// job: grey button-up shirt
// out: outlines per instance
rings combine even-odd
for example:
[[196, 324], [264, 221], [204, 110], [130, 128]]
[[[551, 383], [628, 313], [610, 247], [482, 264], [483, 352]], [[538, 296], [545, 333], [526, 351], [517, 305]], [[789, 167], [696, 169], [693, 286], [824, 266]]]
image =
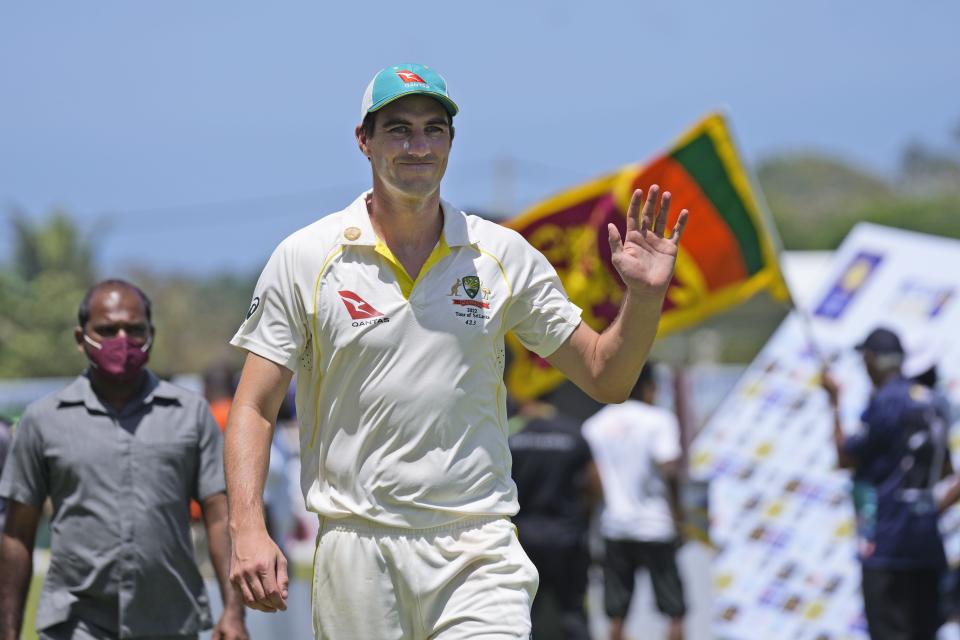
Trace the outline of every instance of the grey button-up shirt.
[[[0, 418], [0, 474], [2, 470], [7, 454], [12, 434], [11, 427], [5, 419]], [[6, 501], [0, 497], [0, 531], [2, 531], [5, 522], [6, 508]]]
[[61, 391], [29, 405], [15, 430], [11, 451], [0, 478], [0, 496], [38, 507], [48, 496], [53, 503], [51, 561], [37, 612], [37, 629], [44, 629], [72, 618], [83, 619], [125, 637], [193, 634], [212, 626], [207, 597], [194, 559], [189, 528], [189, 497], [201, 500], [225, 490], [222, 456], [222, 436], [203, 398], [149, 375], [142, 393], [118, 414], [97, 397], [87, 376], [81, 376]]

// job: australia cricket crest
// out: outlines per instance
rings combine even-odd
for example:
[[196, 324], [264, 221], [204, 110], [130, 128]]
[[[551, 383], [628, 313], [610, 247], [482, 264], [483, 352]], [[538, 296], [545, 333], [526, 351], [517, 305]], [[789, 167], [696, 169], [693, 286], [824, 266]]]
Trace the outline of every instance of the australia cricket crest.
[[478, 276], [474, 275], [462, 277], [461, 282], [463, 288], [466, 294], [472, 299], [476, 297], [480, 290], [480, 280]]

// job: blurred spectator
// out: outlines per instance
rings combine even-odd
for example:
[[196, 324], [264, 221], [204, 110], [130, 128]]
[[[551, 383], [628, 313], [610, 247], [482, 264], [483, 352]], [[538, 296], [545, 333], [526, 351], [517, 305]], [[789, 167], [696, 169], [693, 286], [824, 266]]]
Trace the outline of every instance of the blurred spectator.
[[840, 466], [854, 470], [854, 507], [857, 515], [859, 556], [862, 566], [862, 589], [869, 632], [872, 640], [901, 639], [927, 640], [935, 638], [942, 617], [939, 608], [939, 586], [946, 561], [938, 524], [939, 506], [934, 498], [934, 486], [941, 478], [947, 463], [947, 427], [940, 402], [931, 389], [903, 377], [904, 351], [898, 336], [890, 330], [877, 328], [857, 347], [875, 390], [862, 416], [861, 428], [853, 435], [843, 433], [839, 410], [840, 389], [828, 370], [823, 373], [823, 385], [834, 413], [833, 438]]
[[[229, 365], [222, 364], [209, 368], [203, 375], [203, 386], [204, 396], [210, 407], [211, 414], [221, 431], [224, 431], [233, 397], [235, 373]], [[198, 525], [202, 520], [202, 509], [198, 502], [191, 500], [190, 504], [191, 518], [194, 523], [192, 534], [199, 555], [202, 559], [201, 564], [204, 575], [212, 575], [208, 572], [213, 568], [206, 561], [206, 542], [203, 529]]]
[[[2, 472], [9, 448], [10, 441], [12, 436], [12, 424], [4, 417], [0, 415], [0, 475]], [[6, 500], [0, 497], [0, 531], [3, 530], [6, 512]]]
[[155, 336], [149, 299], [140, 289], [125, 281], [109, 280], [90, 288], [81, 303], [74, 333], [78, 348], [90, 360], [90, 367], [64, 389], [28, 406], [19, 422], [0, 481], [0, 495], [9, 499], [7, 519], [0, 544], [0, 639], [18, 638], [32, 573], [32, 552], [42, 506], [48, 496], [53, 504], [51, 556], [35, 621], [42, 640], [132, 637], [193, 637], [212, 623], [204, 585], [190, 550], [188, 498], [201, 499], [210, 547], [225, 605], [213, 637], [246, 640], [243, 604], [228, 582], [230, 542], [227, 527], [221, 436], [202, 398], [159, 379], [145, 368]]
[[[904, 361], [903, 372], [904, 376], [919, 384], [931, 389], [935, 397], [935, 405], [945, 425], [952, 425], [953, 412], [949, 399], [941, 388], [937, 361], [944, 350], [944, 345], [927, 342], [912, 349]], [[941, 583], [941, 614], [953, 627], [953, 637], [960, 637], [960, 568], [955, 565], [948, 568]], [[960, 499], [960, 477], [954, 474], [949, 451], [945, 451], [944, 466], [944, 473], [951, 475], [950, 480], [938, 487], [941, 491], [938, 502], [938, 509], [941, 513]], [[946, 629], [941, 629], [940, 637], [944, 636]]]
[[599, 500], [599, 483], [588, 445], [582, 436], [578, 422], [557, 412], [550, 404], [530, 403], [523, 406], [513, 422], [523, 429], [508, 440], [513, 458], [512, 474], [517, 487], [520, 510], [514, 519], [521, 544], [540, 574], [540, 583], [532, 608], [532, 639], [585, 640], [589, 638], [587, 619], [584, 607], [589, 563], [587, 536], [592, 508]]
[[657, 388], [653, 364], [649, 362], [643, 368], [629, 400], [619, 405], [608, 405], [584, 424], [583, 433], [591, 448], [603, 487], [604, 505], [601, 517], [601, 531], [605, 542], [604, 577], [604, 599], [606, 612], [610, 620], [610, 639], [622, 640], [624, 623], [634, 591], [636, 570], [643, 568], [649, 572], [658, 610], [669, 618], [668, 636], [669, 640], [682, 640], [686, 607], [683, 587], [676, 562], [681, 530], [679, 492], [681, 461], [680, 431], [676, 416], [667, 410], [654, 406]]
[[210, 406], [211, 413], [222, 431], [225, 429], [235, 390], [236, 371], [228, 364], [219, 364], [210, 368], [203, 373], [204, 396]]

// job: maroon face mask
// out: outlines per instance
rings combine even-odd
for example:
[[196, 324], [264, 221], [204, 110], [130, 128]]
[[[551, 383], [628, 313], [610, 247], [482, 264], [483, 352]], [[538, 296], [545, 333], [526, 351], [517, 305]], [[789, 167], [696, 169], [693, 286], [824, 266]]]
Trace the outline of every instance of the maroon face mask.
[[84, 334], [84, 339], [91, 348], [86, 349], [87, 355], [93, 366], [103, 375], [119, 383], [128, 383], [137, 379], [148, 361], [152, 338], [143, 344], [129, 337], [120, 336], [104, 340], [100, 344]]

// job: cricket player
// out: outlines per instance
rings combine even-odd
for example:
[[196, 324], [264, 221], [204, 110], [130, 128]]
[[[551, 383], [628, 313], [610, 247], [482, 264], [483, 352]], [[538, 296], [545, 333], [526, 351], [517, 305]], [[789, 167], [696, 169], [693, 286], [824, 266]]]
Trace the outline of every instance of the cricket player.
[[505, 334], [509, 331], [600, 402], [621, 402], [628, 397], [654, 338], [664, 295], [671, 279], [687, 212], [682, 210], [669, 238], [665, 233], [670, 196], [653, 186], [646, 195], [633, 193], [624, 238], [612, 223], [608, 230], [613, 263], [627, 286], [618, 318], [600, 335], [583, 323], [548, 261], [513, 230], [463, 213], [439, 196], [451, 148], [458, 105], [450, 98], [444, 79], [430, 67], [412, 64], [385, 68], [374, 76], [362, 98], [361, 123], [354, 129], [359, 149], [370, 162], [373, 187], [348, 206], [292, 234], [274, 251], [259, 279], [247, 317], [231, 342], [248, 352], [228, 423], [225, 456], [233, 549], [231, 579], [248, 606], [264, 611], [285, 610], [288, 580], [286, 561], [264, 526], [262, 496], [274, 420], [292, 375], [297, 373], [297, 410], [301, 427], [302, 487], [307, 505], [321, 518], [313, 574], [313, 625], [316, 638], [436, 638], [528, 638], [530, 631], [530, 608], [539, 578], [521, 548], [509, 518], [519, 510], [511, 474], [503, 375]]

